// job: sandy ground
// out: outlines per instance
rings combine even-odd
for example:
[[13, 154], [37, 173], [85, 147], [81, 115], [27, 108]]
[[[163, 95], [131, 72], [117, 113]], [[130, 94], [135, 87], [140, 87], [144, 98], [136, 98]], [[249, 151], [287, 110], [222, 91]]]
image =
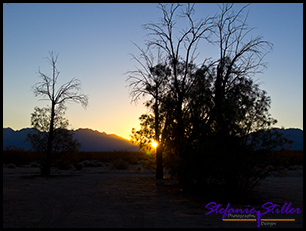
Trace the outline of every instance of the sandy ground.
[[[100, 168], [86, 168], [80, 171], [73, 170], [59, 171], [53, 171], [53, 177], [43, 178], [36, 175], [40, 172], [37, 168], [26, 167], [13, 169], [3, 168], [3, 228], [23, 227], [76, 228], [87, 227], [92, 228], [123, 227], [156, 228], [160, 227], [167, 228], [186, 228], [229, 227], [234, 228], [245, 227], [256, 228], [257, 222], [251, 221], [222, 221], [222, 215], [214, 213], [204, 215], [209, 211], [205, 206], [211, 200], [198, 196], [194, 197], [182, 191], [175, 180], [168, 178], [161, 180], [155, 180], [152, 172], [131, 166], [130, 170], [112, 170]], [[288, 219], [295, 219], [295, 221], [285, 221], [261, 222], [261, 227], [267, 228], [296, 227], [303, 228], [303, 169], [287, 171], [287, 176], [282, 177], [272, 176], [264, 180], [256, 189], [255, 194], [261, 195], [263, 201], [277, 203], [282, 207], [284, 203], [292, 203], [291, 207], [302, 210], [301, 214], [284, 214], [270, 213], [261, 218]], [[246, 203], [241, 205], [234, 205], [229, 207], [243, 208], [250, 207], [260, 208], [262, 204], [253, 204]], [[227, 203], [222, 206], [226, 207]]]

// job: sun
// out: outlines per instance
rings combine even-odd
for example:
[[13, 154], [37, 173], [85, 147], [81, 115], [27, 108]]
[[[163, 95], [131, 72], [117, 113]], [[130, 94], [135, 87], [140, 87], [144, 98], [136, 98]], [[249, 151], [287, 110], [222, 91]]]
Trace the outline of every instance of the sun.
[[159, 145], [158, 144], [154, 139], [151, 143], [151, 145], [154, 149], [155, 148]]

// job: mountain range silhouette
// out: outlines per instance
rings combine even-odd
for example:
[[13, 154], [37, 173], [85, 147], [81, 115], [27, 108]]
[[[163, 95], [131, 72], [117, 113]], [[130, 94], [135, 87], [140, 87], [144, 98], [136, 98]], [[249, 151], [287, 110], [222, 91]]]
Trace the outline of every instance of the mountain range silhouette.
[[[138, 146], [133, 144], [129, 141], [119, 136], [112, 134], [106, 134], [105, 132], [101, 132], [94, 130], [85, 128], [87, 129], [80, 128], [82, 129], [72, 130], [75, 139], [77, 139], [81, 143], [81, 147], [79, 151], [97, 152], [108, 151], [138, 151]], [[3, 149], [7, 149], [5, 148], [12, 145], [22, 148], [25, 150], [30, 150], [31, 148], [30, 144], [26, 143], [25, 141], [27, 134], [33, 130], [33, 128], [26, 128], [19, 130], [14, 131], [13, 129], [9, 128], [3, 128]]]
[[[138, 151], [138, 146], [134, 145], [129, 141], [121, 137], [114, 134], [107, 134], [104, 132], [99, 132], [99, 131], [86, 128], [82, 128], [75, 130], [71, 130], [74, 134], [74, 138], [78, 140], [82, 144], [80, 151], [96, 152], [109, 151]], [[14, 131], [13, 129], [9, 128], [3, 128], [3, 149], [5, 149], [9, 146], [14, 145], [14, 146], [23, 148], [25, 150], [30, 150], [31, 146], [25, 142], [27, 135], [33, 128], [26, 128], [19, 130]], [[290, 139], [294, 142], [289, 150], [303, 150], [303, 130], [299, 129], [290, 128], [288, 129], [278, 129], [284, 136]]]

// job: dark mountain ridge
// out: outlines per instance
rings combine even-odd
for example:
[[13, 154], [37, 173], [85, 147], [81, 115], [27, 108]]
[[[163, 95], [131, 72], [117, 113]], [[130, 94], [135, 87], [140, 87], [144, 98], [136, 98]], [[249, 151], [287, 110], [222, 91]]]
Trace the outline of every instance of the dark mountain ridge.
[[[104, 132], [100, 132], [96, 130], [80, 128], [81, 129], [73, 130], [74, 136], [82, 145], [79, 151], [89, 151], [93, 152], [108, 151], [137, 151], [138, 147], [129, 141], [118, 136], [114, 134], [107, 134]], [[3, 149], [5, 149], [9, 146], [12, 145], [23, 148], [25, 150], [30, 150], [31, 146], [25, 142], [27, 135], [33, 128], [26, 128], [19, 130], [14, 131], [13, 129], [9, 128], [3, 128]], [[290, 128], [288, 129], [278, 129], [279, 132], [283, 134], [286, 138], [290, 139], [294, 142], [289, 150], [303, 150], [303, 130], [299, 129]]]
[[[112, 134], [107, 134], [104, 132], [95, 131], [91, 129], [85, 129], [81, 128], [83, 129], [72, 130], [75, 139], [77, 139], [81, 144], [80, 151], [97, 152], [104, 151], [138, 151], [138, 146], [134, 145], [129, 141], [119, 136]], [[3, 128], [3, 149], [5, 149], [9, 146], [14, 146], [22, 148], [25, 150], [30, 150], [31, 146], [25, 142], [28, 133], [34, 129], [32, 128], [26, 128], [19, 130], [14, 131], [13, 129], [9, 128]]]
[[133, 144], [129, 141], [118, 136], [113, 134], [107, 134], [104, 132], [100, 132], [96, 130], [95, 131], [90, 129], [78, 129], [74, 131], [74, 138], [76, 138], [81, 144], [82, 145], [80, 151], [90, 151], [94, 152], [105, 151], [115, 151], [113, 150], [120, 151], [138, 151], [138, 146]]
[[285, 136], [283, 137], [285, 137], [293, 141], [293, 143], [290, 149], [291, 150], [303, 150], [303, 130], [295, 128], [289, 128], [287, 129], [278, 129], [279, 132]]

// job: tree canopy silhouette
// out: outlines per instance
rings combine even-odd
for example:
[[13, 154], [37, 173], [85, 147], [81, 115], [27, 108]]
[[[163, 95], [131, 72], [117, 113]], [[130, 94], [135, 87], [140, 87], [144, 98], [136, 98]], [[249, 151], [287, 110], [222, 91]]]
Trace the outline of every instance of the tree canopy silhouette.
[[[161, 135], [161, 124], [162, 120], [161, 113], [161, 107], [164, 95], [167, 91], [167, 81], [169, 81], [169, 76], [171, 75], [171, 71], [169, 67], [162, 60], [158, 59], [158, 63], [154, 66], [154, 60], [150, 59], [150, 55], [143, 50], [138, 47], [141, 52], [141, 60], [134, 56], [133, 57], [142, 67], [144, 69], [138, 69], [134, 71], [129, 71], [129, 76], [127, 80], [130, 84], [132, 100], [135, 102], [137, 102], [141, 96], [149, 95], [153, 98], [147, 102], [147, 107], [152, 107], [154, 116], [152, 117], [154, 121], [154, 139], [157, 143], [156, 152], [156, 179], [163, 179], [163, 160], [162, 156], [163, 148], [163, 144]], [[136, 132], [134, 130], [132, 137], [136, 143], [143, 147], [143, 142], [149, 138], [141, 139], [141, 141], [137, 138], [139, 133], [143, 133], [148, 129], [143, 129]], [[144, 118], [139, 118], [147, 122], [148, 122], [149, 116]]]
[[[31, 145], [33, 150], [41, 152], [47, 152], [48, 132], [50, 127], [50, 123], [51, 109], [50, 107], [43, 108], [35, 107], [33, 113], [31, 113], [31, 126], [36, 129], [27, 135], [27, 140]], [[72, 132], [68, 130], [69, 122], [64, 116], [66, 108], [57, 108], [55, 112], [54, 125], [54, 138], [52, 142], [52, 150], [59, 153], [72, 152], [78, 151], [81, 145], [77, 140], [73, 138]]]
[[[163, 154], [167, 160], [165, 166], [170, 168], [172, 174], [177, 175], [182, 185], [194, 182], [204, 188], [209, 182], [221, 184], [227, 195], [242, 195], [239, 193], [250, 190], [269, 173], [265, 169], [268, 163], [267, 156], [276, 144], [281, 145], [286, 141], [271, 127], [277, 122], [269, 113], [271, 100], [265, 91], [261, 89], [254, 79], [255, 75], [262, 72], [266, 65], [264, 58], [272, 48], [272, 43], [264, 40], [262, 36], [253, 37], [251, 33], [254, 29], [247, 26], [247, 17], [244, 13], [248, 5], [244, 6], [237, 12], [233, 11], [233, 4], [227, 4], [219, 5], [220, 12], [212, 17], [207, 17], [203, 19], [193, 19], [194, 4], [183, 5], [179, 4], [159, 4], [158, 8], [162, 11], [163, 16], [160, 22], [143, 24], [148, 33], [147, 46], [145, 50], [140, 49], [142, 56], [147, 61], [149, 56], [156, 47], [159, 51], [157, 60], [164, 60], [161, 64], [157, 65], [136, 59], [140, 66], [128, 79], [132, 88], [131, 95], [137, 99], [142, 93], [153, 96], [146, 104], [154, 109], [154, 91], [157, 85], [152, 82], [148, 84], [148, 77], [154, 77], [152, 70], [157, 70], [162, 78], [162, 93], [159, 88], [159, 103], [158, 108], [159, 134], [162, 134], [163, 146]], [[199, 64], [195, 63], [198, 44], [203, 41], [217, 48], [218, 57], [215, 59], [208, 57]], [[178, 20], [186, 20], [187, 28], [180, 29]], [[167, 70], [167, 75], [163, 74], [157, 67]], [[143, 122], [141, 130], [145, 129]]]

